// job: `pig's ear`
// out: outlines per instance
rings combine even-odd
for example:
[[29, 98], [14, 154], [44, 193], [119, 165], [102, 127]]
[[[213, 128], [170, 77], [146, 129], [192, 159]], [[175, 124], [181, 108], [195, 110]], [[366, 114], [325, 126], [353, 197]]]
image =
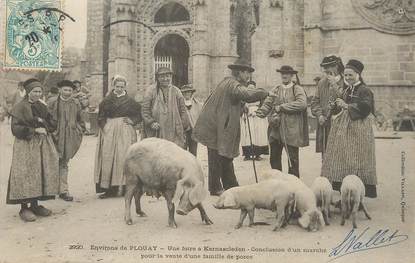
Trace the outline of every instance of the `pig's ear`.
[[227, 194], [226, 195], [224, 201], [224, 207], [227, 208], [235, 207], [237, 206], [234, 195], [230, 193], [229, 193]]
[[184, 189], [183, 185], [184, 181], [182, 180], [178, 180], [176, 186], [176, 188], [174, 196], [172, 202], [176, 204], [177, 206], [181, 198], [184, 193]]
[[207, 188], [206, 190], [203, 183], [198, 183], [190, 190], [189, 197], [190, 203], [194, 206], [200, 203], [205, 199], [208, 194]]
[[307, 213], [303, 214], [298, 220], [298, 221], [301, 226], [302, 227], [306, 229], [307, 229], [310, 223], [310, 215]]

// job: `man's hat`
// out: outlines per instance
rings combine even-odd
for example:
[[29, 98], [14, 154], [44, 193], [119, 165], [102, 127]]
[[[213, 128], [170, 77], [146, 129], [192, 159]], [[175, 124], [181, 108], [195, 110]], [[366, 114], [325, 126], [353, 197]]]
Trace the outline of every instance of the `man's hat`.
[[81, 84], [81, 81], [77, 80], [75, 80], [74, 79], [73, 84]]
[[72, 87], [70, 88], [74, 89], [77, 87], [73, 84], [75, 83], [69, 80], [63, 80], [59, 82], [58, 81], [57, 85], [59, 88], [66, 87]]
[[290, 66], [288, 65], [284, 65], [282, 66], [281, 67], [281, 68], [276, 70], [276, 71], [281, 73], [282, 74], [296, 74], [299, 72], [295, 70]]
[[180, 89], [182, 93], [187, 92], [194, 92], [196, 91], [191, 84], [186, 84], [188, 85], [183, 85]]
[[173, 72], [170, 68], [166, 67], [161, 67], [157, 69], [156, 74], [156, 75], [165, 74], [173, 74]]
[[240, 58], [239, 58], [232, 64], [228, 65], [228, 68], [232, 70], [246, 70], [252, 73], [252, 72], [256, 71], [255, 70], [251, 65], [249, 62], [244, 59]]
[[361, 61], [354, 59], [350, 59], [352, 60], [349, 60], [345, 67], [345, 68], [349, 68], [360, 74], [361, 74], [364, 68], [364, 66]]
[[23, 83], [23, 86], [26, 92], [26, 94], [28, 94], [36, 87], [41, 87], [42, 89], [42, 85], [41, 83], [38, 79], [34, 78], [31, 78], [27, 80]]

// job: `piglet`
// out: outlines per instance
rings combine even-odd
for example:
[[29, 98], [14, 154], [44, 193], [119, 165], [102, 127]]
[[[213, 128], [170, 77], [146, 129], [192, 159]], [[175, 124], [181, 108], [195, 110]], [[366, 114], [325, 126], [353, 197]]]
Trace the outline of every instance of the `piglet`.
[[126, 181], [125, 208], [125, 220], [128, 225], [132, 225], [131, 212], [130, 214], [132, 197], [135, 197], [136, 213], [140, 216], [147, 216], [141, 209], [140, 198], [145, 193], [158, 196], [163, 195], [166, 200], [169, 214], [168, 223], [170, 227], [177, 227], [174, 217], [175, 205], [174, 203], [178, 204], [177, 214], [186, 215], [195, 208], [198, 208], [203, 222], [208, 225], [212, 223], [205, 211], [202, 202], [207, 197], [207, 190], [205, 187], [204, 178], [201, 166], [197, 159], [190, 153], [181, 148], [172, 142], [166, 140], [155, 138], [147, 138], [130, 146], [127, 152], [124, 167], [124, 174]]
[[294, 205], [289, 208], [287, 213], [291, 215], [296, 212], [301, 215], [298, 220], [299, 225], [309, 231], [315, 231], [319, 230], [323, 227], [324, 223], [322, 212], [317, 208], [316, 203], [316, 198], [312, 190], [301, 180], [297, 177], [293, 175], [284, 173], [278, 170], [269, 170], [265, 175], [265, 177], [288, 182], [290, 185], [290, 189], [294, 189], [294, 193], [295, 199]]
[[357, 228], [356, 219], [356, 215], [360, 205], [366, 217], [370, 220], [371, 218], [367, 211], [363, 201], [365, 194], [365, 189], [364, 185], [362, 181], [358, 176], [354, 175], [348, 175], [343, 179], [340, 191], [341, 193], [341, 206], [342, 216], [341, 225], [345, 225], [345, 219], [350, 217], [351, 213], [352, 219], [353, 228]]
[[321, 209], [324, 220], [326, 225], [329, 225], [329, 222], [328, 217], [330, 217], [330, 205], [332, 201], [332, 192], [333, 192], [331, 183], [329, 181], [326, 177], [321, 177], [321, 176], [316, 178], [313, 182], [311, 186], [311, 188], [314, 193], [316, 197], [317, 206]]
[[224, 192], [213, 206], [218, 209], [241, 209], [240, 219], [235, 228], [238, 229], [242, 226], [247, 214], [249, 217], [249, 226], [254, 226], [254, 216], [255, 208], [267, 209], [276, 212], [276, 224], [273, 231], [275, 231], [282, 227], [286, 219], [285, 216], [285, 209], [294, 202], [294, 194], [288, 183], [270, 179], [262, 181], [256, 184], [249, 185], [230, 188]]

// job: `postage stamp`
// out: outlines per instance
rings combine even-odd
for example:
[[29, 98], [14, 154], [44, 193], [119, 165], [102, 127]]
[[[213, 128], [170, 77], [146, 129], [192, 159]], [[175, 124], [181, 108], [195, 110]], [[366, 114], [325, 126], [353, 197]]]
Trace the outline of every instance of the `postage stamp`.
[[61, 1], [51, 0], [6, 0], [6, 14], [5, 29], [4, 52], [4, 68], [8, 69], [45, 70], [57, 71], [61, 69], [62, 28], [59, 23], [64, 20], [64, 16], [58, 12], [62, 5]]

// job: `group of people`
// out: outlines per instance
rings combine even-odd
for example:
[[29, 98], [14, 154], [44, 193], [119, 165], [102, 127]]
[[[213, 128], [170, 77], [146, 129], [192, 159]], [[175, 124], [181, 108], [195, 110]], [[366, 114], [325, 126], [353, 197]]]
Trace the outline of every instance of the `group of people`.
[[[138, 141], [136, 129], [140, 123], [141, 138], [159, 137], [173, 142], [196, 156], [198, 143], [206, 145], [208, 153], [208, 189], [211, 195], [219, 195], [225, 190], [239, 185], [234, 170], [233, 159], [239, 155], [241, 136], [241, 116], [255, 116], [261, 119], [267, 118], [268, 128], [260, 130], [253, 124], [257, 138], [263, 141], [253, 149], [247, 149], [250, 158], [256, 158], [270, 148], [270, 168], [282, 170], [282, 153], [285, 148], [287, 154], [290, 174], [300, 177], [299, 148], [309, 145], [307, 114], [307, 95], [298, 78], [296, 70], [286, 64], [277, 70], [281, 75], [281, 82], [269, 91], [258, 87], [250, 79], [254, 68], [241, 58], [229, 66], [232, 75], [224, 78], [211, 93], [203, 105], [194, 96], [195, 90], [190, 84], [177, 89], [172, 83], [173, 72], [167, 67], [158, 68], [155, 74], [155, 84], [147, 88], [142, 101], [138, 102], [127, 93], [127, 79], [120, 75], [113, 76], [111, 83], [112, 87], [99, 105], [98, 114], [99, 131], [95, 157], [94, 178], [97, 192], [102, 199], [121, 195], [125, 193], [124, 160], [129, 146]], [[58, 83], [59, 94], [45, 102], [40, 99], [42, 95], [42, 84], [36, 79], [30, 79], [23, 83], [25, 97], [11, 109], [12, 122], [11, 127], [15, 140], [7, 196], [7, 204], [21, 204], [20, 217], [25, 221], [35, 221], [37, 216], [48, 216], [52, 211], [40, 205], [37, 201], [51, 199], [57, 195], [64, 200], [72, 202], [73, 198], [69, 193], [67, 184], [68, 164], [80, 147], [85, 126], [81, 116], [82, 106], [79, 99], [75, 96], [76, 85], [67, 79]], [[344, 67], [340, 57], [328, 56], [321, 63], [325, 76], [319, 80], [310, 110], [318, 120], [316, 151], [324, 153], [321, 175], [331, 180], [334, 189], [339, 190], [342, 179], [351, 173], [361, 177], [367, 188], [366, 195], [376, 197], [376, 178], [374, 140], [370, 117], [374, 110], [373, 94], [366, 86], [361, 76], [364, 67], [360, 61], [350, 60]], [[261, 102], [259, 106], [251, 107], [255, 102]]]
[[[270, 164], [272, 169], [282, 170], [282, 153], [284, 148], [288, 158], [288, 173], [300, 177], [299, 148], [309, 146], [309, 132], [307, 110], [307, 95], [298, 78], [297, 71], [287, 64], [276, 70], [281, 74], [281, 82], [268, 92], [260, 88], [256, 88], [250, 80], [250, 76], [254, 69], [248, 62], [240, 59], [228, 67], [232, 70], [232, 76], [225, 78], [208, 97], [193, 131], [194, 138], [208, 148], [209, 188], [211, 195], [219, 195], [225, 190], [239, 185], [234, 172], [233, 159], [239, 155], [241, 125], [240, 116], [245, 123], [249, 116], [268, 119], [268, 128], [266, 133], [270, 150]], [[333, 185], [333, 190], [340, 190], [342, 180], [346, 175], [354, 174], [360, 177], [365, 184], [366, 196], [373, 198], [377, 196], [376, 187], [377, 183], [374, 134], [372, 128], [373, 116], [375, 112], [373, 92], [366, 85], [362, 77], [364, 66], [360, 61], [351, 58], [345, 66], [339, 56], [329, 56], [324, 58], [321, 64], [324, 76], [318, 80], [316, 92], [311, 104], [311, 111], [318, 121], [318, 127], [316, 137], [316, 151], [322, 153], [322, 169], [320, 175], [328, 178]], [[245, 142], [244, 156], [257, 158], [261, 151], [259, 145], [249, 145]], [[261, 102], [259, 106], [254, 112], [247, 109], [245, 103]], [[247, 127], [243, 124], [242, 132], [246, 134]], [[253, 130], [257, 134], [265, 131]]]

